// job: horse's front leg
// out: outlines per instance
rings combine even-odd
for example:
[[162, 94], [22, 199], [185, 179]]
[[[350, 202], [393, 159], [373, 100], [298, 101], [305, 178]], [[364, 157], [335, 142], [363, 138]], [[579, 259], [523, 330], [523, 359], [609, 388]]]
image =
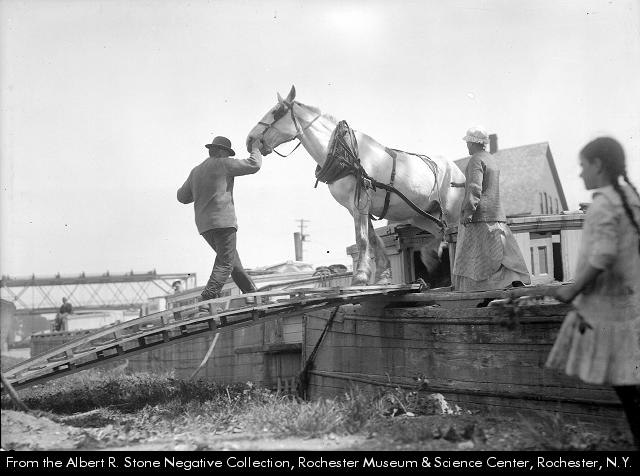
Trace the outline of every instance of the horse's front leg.
[[352, 285], [357, 286], [368, 285], [370, 280], [371, 272], [371, 262], [370, 258], [371, 248], [369, 238], [369, 225], [368, 207], [364, 210], [355, 209], [353, 213], [355, 230], [356, 243], [358, 247], [358, 263], [352, 279]]
[[368, 236], [371, 249], [374, 250], [376, 267], [375, 278], [375, 284], [384, 285], [391, 283], [392, 274], [390, 261], [386, 255], [384, 245], [381, 239], [377, 234], [369, 217], [368, 222]]

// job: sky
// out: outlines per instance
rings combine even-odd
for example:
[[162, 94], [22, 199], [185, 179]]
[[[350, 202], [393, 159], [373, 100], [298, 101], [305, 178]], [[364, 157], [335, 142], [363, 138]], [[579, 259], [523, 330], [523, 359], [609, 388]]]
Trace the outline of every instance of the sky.
[[[590, 199], [580, 180], [577, 154], [581, 147], [599, 134], [614, 135], [626, 148], [629, 176], [640, 186], [640, 0], [323, 0], [313, 1], [287, 0], [0, 0], [0, 273], [13, 276], [119, 272], [197, 273], [198, 285], [205, 285], [215, 255], [196, 231], [192, 206], [177, 203], [176, 192], [192, 168], [208, 156], [204, 145], [219, 134], [230, 138], [238, 158], [246, 158], [245, 139], [258, 120], [295, 84], [298, 101], [315, 106], [392, 148], [457, 159], [468, 155], [462, 137], [469, 126], [481, 124], [498, 136], [500, 149], [548, 141], [571, 209]], [[234, 193], [238, 222], [238, 251], [245, 267], [253, 268], [295, 259], [293, 236], [305, 219], [304, 260], [316, 266], [352, 262], [345, 249], [355, 242], [352, 219], [321, 183], [315, 189], [315, 163], [302, 147], [288, 157], [266, 156], [258, 174], [236, 178]], [[280, 153], [290, 152], [294, 142], [279, 146]]]

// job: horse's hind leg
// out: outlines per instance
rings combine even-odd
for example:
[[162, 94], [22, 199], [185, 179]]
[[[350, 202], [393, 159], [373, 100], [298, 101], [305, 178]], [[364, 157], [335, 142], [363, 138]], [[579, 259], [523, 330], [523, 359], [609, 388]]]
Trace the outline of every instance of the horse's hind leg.
[[371, 249], [369, 238], [369, 229], [368, 206], [366, 211], [355, 210], [353, 214], [355, 227], [356, 243], [358, 247], [358, 263], [352, 279], [352, 286], [360, 286], [369, 284], [371, 273], [370, 253]]
[[386, 255], [384, 245], [381, 239], [377, 234], [370, 219], [368, 221], [368, 234], [370, 247], [374, 250], [375, 256], [376, 271], [375, 274], [375, 283], [379, 285], [383, 285], [391, 283], [392, 274], [390, 261]]

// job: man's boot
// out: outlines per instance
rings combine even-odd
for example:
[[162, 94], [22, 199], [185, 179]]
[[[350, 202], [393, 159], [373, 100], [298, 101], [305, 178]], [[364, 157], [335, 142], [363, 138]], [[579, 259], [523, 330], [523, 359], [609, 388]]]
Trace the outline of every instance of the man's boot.
[[[219, 298], [221, 294], [217, 293], [209, 293], [203, 292], [201, 295], [199, 300], [200, 302]], [[203, 312], [210, 313], [210, 304], [203, 304], [198, 307], [198, 312]]]

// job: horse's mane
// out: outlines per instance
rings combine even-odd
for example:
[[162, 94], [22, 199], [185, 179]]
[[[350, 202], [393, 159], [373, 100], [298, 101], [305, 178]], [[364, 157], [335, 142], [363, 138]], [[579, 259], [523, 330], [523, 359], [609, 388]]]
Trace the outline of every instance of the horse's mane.
[[313, 113], [322, 115], [335, 122], [339, 122], [335, 117], [330, 114], [324, 112], [319, 108], [315, 106], [311, 106], [307, 104], [301, 103], [300, 101], [296, 101], [299, 105], [312, 111]]
[[[296, 101], [297, 104], [307, 109], [315, 114], [318, 114], [323, 116], [336, 123], [337, 125], [340, 121], [330, 114], [323, 112], [320, 108], [302, 103], [300, 101]], [[353, 131], [357, 131], [361, 134], [366, 137], [374, 143], [378, 144], [383, 147], [378, 141], [369, 135], [359, 130], [355, 129]]]

